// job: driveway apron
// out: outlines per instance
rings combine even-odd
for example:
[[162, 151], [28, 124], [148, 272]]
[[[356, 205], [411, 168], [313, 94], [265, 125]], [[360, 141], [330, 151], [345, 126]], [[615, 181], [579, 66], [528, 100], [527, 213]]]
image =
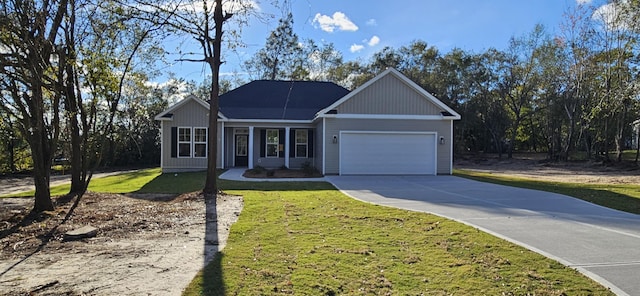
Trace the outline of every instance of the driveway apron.
[[606, 208], [560, 194], [490, 184], [452, 176], [330, 176], [326, 179], [347, 195], [366, 202], [398, 208], [435, 214], [470, 225], [549, 257], [578, 270], [609, 288], [618, 295], [640, 295], [640, 216]]

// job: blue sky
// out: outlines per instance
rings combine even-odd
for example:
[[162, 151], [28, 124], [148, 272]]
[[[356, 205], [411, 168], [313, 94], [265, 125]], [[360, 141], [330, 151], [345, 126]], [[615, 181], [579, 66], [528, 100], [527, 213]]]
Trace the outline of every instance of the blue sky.
[[[551, 34], [556, 33], [566, 11], [580, 3], [590, 3], [590, 0], [397, 0], [393, 1], [373, 0], [289, 0], [294, 19], [294, 31], [302, 39], [312, 39], [318, 43], [333, 43], [347, 61], [356, 59], [367, 60], [371, 55], [387, 46], [398, 48], [415, 40], [423, 40], [445, 53], [454, 48], [460, 48], [468, 51], [479, 52], [492, 47], [505, 50], [511, 37], [526, 34], [532, 30], [537, 23], [543, 24]], [[255, 51], [263, 47], [268, 34], [277, 26], [277, 19], [283, 14], [280, 10], [263, 3], [271, 1], [262, 0], [259, 5], [261, 12], [274, 14], [275, 18], [267, 22], [255, 20], [242, 29], [241, 41], [245, 46], [234, 51], [224, 50], [224, 63], [221, 69], [223, 75], [234, 72], [242, 73], [241, 63], [251, 57]], [[166, 69], [185, 79], [199, 81], [208, 73], [202, 65], [183, 62], [174, 64]]]

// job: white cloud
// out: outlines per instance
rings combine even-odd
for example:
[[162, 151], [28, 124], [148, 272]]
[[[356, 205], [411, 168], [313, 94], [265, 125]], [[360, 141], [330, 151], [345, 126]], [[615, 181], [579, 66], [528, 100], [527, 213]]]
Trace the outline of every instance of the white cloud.
[[630, 25], [634, 22], [633, 17], [622, 12], [628, 9], [629, 1], [622, 1], [620, 2], [614, 2], [603, 5], [596, 9], [593, 14], [593, 18], [603, 23], [608, 30], [624, 30], [629, 29]]
[[354, 53], [357, 52], [361, 51], [364, 47], [363, 45], [357, 44], [352, 44], [350, 48], [350, 52]]
[[324, 15], [317, 13], [314, 18], [312, 22], [315, 26], [315, 24], [319, 25], [322, 30], [326, 32], [332, 32], [337, 29], [341, 31], [358, 31], [358, 26], [353, 23], [344, 13], [340, 12], [335, 12], [332, 16]]
[[369, 19], [366, 23], [367, 26], [377, 26], [377, 21], [374, 19]]
[[593, 1], [591, 0], [576, 0], [576, 3], [579, 5], [584, 5], [589, 4]]
[[[198, 0], [189, 0], [184, 2], [180, 1], [177, 5], [167, 4], [163, 4], [158, 6], [169, 11], [173, 11], [176, 10], [181, 13], [192, 14], [195, 16], [199, 16], [204, 13], [204, 9], [203, 2]], [[258, 3], [254, 0], [250, 0], [246, 1], [226, 1], [222, 4], [224, 12], [238, 14], [252, 12], [260, 12], [261, 9]], [[140, 9], [147, 11], [155, 11], [155, 5], [137, 4]], [[213, 14], [214, 5], [212, 5], [209, 9], [210, 14]]]
[[381, 39], [377, 36], [375, 35], [366, 43], [370, 46], [375, 46], [375, 45], [379, 44], [380, 40]]

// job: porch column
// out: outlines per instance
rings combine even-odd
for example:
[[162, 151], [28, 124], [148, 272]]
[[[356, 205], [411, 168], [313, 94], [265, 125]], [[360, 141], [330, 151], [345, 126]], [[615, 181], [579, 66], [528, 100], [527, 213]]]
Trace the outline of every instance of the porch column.
[[284, 149], [285, 157], [285, 166], [290, 169], [290, 164], [289, 166], [290, 160], [289, 158], [290, 154], [289, 148], [290, 146], [290, 127], [286, 127], [285, 130], [285, 145]]
[[254, 136], [254, 128], [253, 126], [249, 126], [248, 145], [248, 167], [249, 169], [253, 169], [254, 168], [253, 159], [253, 154], [254, 148], [253, 150], [254, 142], [253, 140]]

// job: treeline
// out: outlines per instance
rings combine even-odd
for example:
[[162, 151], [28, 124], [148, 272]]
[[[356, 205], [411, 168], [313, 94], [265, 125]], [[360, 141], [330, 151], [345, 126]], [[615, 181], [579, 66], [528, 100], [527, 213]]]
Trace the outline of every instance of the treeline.
[[[219, 93], [254, 79], [331, 80], [352, 90], [390, 66], [394, 67], [460, 113], [463, 119], [455, 123], [455, 152], [496, 152], [510, 157], [514, 151], [545, 151], [550, 159], [565, 160], [579, 150], [590, 158], [609, 158], [608, 151], [616, 151], [620, 161], [623, 149], [630, 149], [631, 123], [639, 117], [640, 86], [638, 82], [640, 15], [640, 0], [610, 0], [593, 6], [581, 5], [567, 13], [561, 26], [552, 34], [542, 26], [535, 26], [530, 33], [513, 37], [506, 49], [488, 49], [480, 53], [454, 49], [445, 53], [419, 39], [399, 48], [385, 48], [366, 60], [345, 61], [334, 45], [301, 39], [293, 30], [293, 16], [286, 15], [267, 39], [264, 47], [243, 65], [249, 75], [220, 81]], [[80, 0], [42, 1], [8, 0], [0, 3], [0, 173], [31, 170], [36, 184], [36, 211], [52, 209], [48, 184], [51, 165], [59, 162], [70, 166], [72, 175], [71, 194], [85, 191], [93, 169], [103, 166], [158, 165], [160, 151], [158, 125], [152, 118], [186, 91], [208, 99], [217, 79], [196, 83], [174, 78], [161, 86], [149, 82], [159, 75], [158, 62], [167, 54], [161, 45], [167, 36], [181, 35], [200, 41], [205, 51], [204, 58], [184, 58], [182, 61], [211, 62], [215, 37], [211, 26], [202, 27], [196, 16], [203, 13], [213, 22], [211, 11], [183, 6], [180, 1], [108, 1]], [[246, 4], [218, 17], [225, 20], [233, 16], [244, 25], [251, 9], [250, 1], [236, 1]], [[240, 31], [231, 30], [230, 36], [240, 36]]]
[[399, 48], [385, 48], [366, 61], [361, 60], [345, 62], [331, 44], [318, 45], [311, 40], [301, 42], [292, 29], [292, 16], [283, 18], [267, 40], [264, 48], [244, 65], [255, 78], [266, 79], [329, 80], [353, 89], [389, 67], [394, 67], [460, 113], [463, 119], [455, 123], [455, 149], [457, 153], [470, 152], [490, 152], [511, 157], [514, 151], [546, 152], [550, 160], [566, 160], [579, 151], [588, 158], [610, 160], [607, 152], [616, 151], [616, 161], [621, 160], [623, 150], [631, 148], [632, 122], [639, 119], [640, 84], [638, 80], [640, 17], [640, 1], [610, 1], [594, 6], [581, 5], [567, 12], [561, 25], [553, 36], [543, 25], [536, 25], [529, 33], [511, 38], [508, 48], [501, 50], [491, 48], [479, 53], [455, 49], [445, 53], [419, 39]]

